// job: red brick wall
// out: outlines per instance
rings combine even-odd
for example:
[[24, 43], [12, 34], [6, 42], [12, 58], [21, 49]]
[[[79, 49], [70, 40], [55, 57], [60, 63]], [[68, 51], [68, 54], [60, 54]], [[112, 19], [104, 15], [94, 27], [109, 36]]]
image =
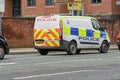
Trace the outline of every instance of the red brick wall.
[[116, 39], [118, 34], [120, 31], [120, 20], [114, 20], [113, 23], [112, 27], [113, 25], [113, 32], [111, 28], [111, 31], [113, 34], [112, 42], [113, 44], [116, 43]]
[[[27, 4], [27, 0], [21, 0], [21, 15], [24, 16], [31, 16], [42, 15], [57, 14], [59, 13], [58, 9], [59, 5], [57, 3], [53, 6], [46, 6], [45, 4], [45, 0], [36, 0], [36, 6], [34, 7], [28, 7]], [[13, 0], [5, 0], [5, 11], [4, 15], [5, 17], [9, 17], [14, 16], [11, 14], [13, 14], [12, 10], [13, 6], [12, 7], [13, 3], [12, 5]], [[60, 10], [61, 8], [60, 12], [63, 13], [68, 13], [67, 6], [66, 4], [62, 4]]]
[[5, 11], [4, 16], [9, 17], [7, 16], [11, 17], [12, 15], [12, 0], [5, 0]]
[[85, 0], [85, 14], [93, 14], [106, 13], [112, 13], [112, 4], [111, 1], [113, 0], [100, 0], [103, 2], [100, 4], [91, 4], [91, 0]]
[[120, 5], [116, 5], [116, 0], [112, 0], [112, 13], [115, 15], [120, 15]]
[[[45, 0], [36, 0], [36, 6], [35, 7], [27, 7], [27, 0], [22, 0], [22, 9], [21, 10], [22, 10], [22, 14], [24, 17], [25, 15], [48, 15], [48, 14], [58, 14], [60, 12], [58, 11], [58, 4], [55, 4], [54, 6], [47, 6], [45, 5]], [[62, 13], [67, 13], [69, 11], [67, 10], [67, 6], [63, 5], [61, 7], [62, 7], [61, 9]], [[64, 7], [64, 8], [63, 8]]]
[[61, 4], [61, 10], [60, 8], [61, 13], [69, 13], [67, 9], [67, 5], [65, 4]]
[[3, 36], [4, 34], [6, 38], [7, 38], [9, 46], [12, 47], [29, 47], [33, 46], [33, 33], [34, 19], [28, 19], [30, 18], [26, 19], [25, 18], [23, 19], [19, 19], [15, 18], [17, 19], [13, 18], [3, 18], [2, 21], [2, 30]]
[[[32, 47], [33, 45], [33, 33], [34, 21], [33, 17], [32, 19], [30, 18], [18, 18], [20, 19], [14, 18], [3, 18], [2, 23], [2, 31], [4, 32], [2, 32], [6, 37], [8, 41], [10, 47]], [[106, 26], [107, 30], [107, 31], [109, 34], [111, 40], [111, 44], [116, 44], [116, 37], [117, 35], [120, 31], [120, 20], [116, 20], [112, 21], [110, 20], [100, 20], [100, 22]]]

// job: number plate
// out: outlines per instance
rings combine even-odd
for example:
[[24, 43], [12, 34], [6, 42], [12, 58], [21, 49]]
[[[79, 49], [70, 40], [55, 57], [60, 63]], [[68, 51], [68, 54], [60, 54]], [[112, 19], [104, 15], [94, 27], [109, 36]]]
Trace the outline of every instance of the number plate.
[[45, 42], [43, 41], [36, 41], [36, 44], [43, 44]]

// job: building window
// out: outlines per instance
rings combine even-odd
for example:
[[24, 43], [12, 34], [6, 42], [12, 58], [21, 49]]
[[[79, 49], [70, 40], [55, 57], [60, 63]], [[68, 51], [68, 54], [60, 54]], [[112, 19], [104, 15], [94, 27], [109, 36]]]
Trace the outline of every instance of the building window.
[[54, 4], [54, 0], [46, 0], [46, 6], [53, 6]]
[[36, 0], [27, 0], [27, 6], [36, 6]]
[[101, 2], [101, 0], [92, 0], [91, 3], [94, 4], [100, 4]]

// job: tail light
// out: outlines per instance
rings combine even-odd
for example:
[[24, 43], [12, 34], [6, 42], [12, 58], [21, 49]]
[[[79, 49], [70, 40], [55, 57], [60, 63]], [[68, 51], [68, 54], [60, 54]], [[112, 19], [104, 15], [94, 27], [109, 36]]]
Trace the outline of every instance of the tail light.
[[62, 39], [63, 35], [63, 30], [62, 32], [63, 28], [62, 24], [63, 24], [61, 20], [59, 24], [60, 26], [60, 39]]

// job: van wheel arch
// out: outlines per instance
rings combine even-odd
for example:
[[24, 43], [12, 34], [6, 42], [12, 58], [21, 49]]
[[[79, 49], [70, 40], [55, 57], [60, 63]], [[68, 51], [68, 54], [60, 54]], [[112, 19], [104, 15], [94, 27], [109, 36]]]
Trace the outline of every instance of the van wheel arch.
[[107, 53], [109, 48], [109, 44], [107, 40], [104, 40], [101, 45], [99, 49], [99, 52], [102, 53]]
[[69, 42], [67, 49], [67, 53], [70, 55], [78, 54], [77, 53], [78, 50], [77, 49], [77, 44], [76, 40], [73, 40]]
[[4, 58], [5, 54], [5, 49], [3, 45], [0, 45], [0, 60], [2, 60]]
[[[78, 46], [77, 43], [77, 41], [76, 40], [72, 40], [68, 43], [70, 44], [71, 42], [75, 42], [76, 44], [76, 48]], [[68, 46], [69, 46], [69, 45], [68, 44]]]

